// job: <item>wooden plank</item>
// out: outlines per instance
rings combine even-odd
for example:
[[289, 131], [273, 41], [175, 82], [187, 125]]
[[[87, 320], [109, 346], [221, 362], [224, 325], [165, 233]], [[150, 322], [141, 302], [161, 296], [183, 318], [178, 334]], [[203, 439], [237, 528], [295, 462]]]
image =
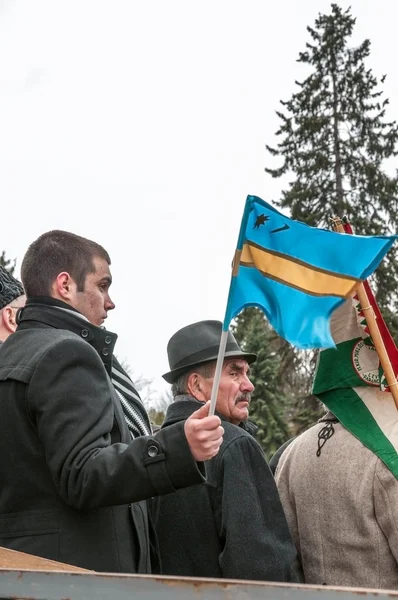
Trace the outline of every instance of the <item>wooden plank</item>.
[[17, 551], [16, 551], [2, 547], [0, 547], [0, 569], [32, 570], [49, 571], [67, 571], [92, 573], [94, 572], [79, 567], [66, 564]]
[[143, 598], [147, 600], [398, 600], [398, 590], [351, 588], [265, 582], [242, 581], [223, 579], [202, 579], [159, 576], [129, 575], [102, 573], [86, 573], [4, 570], [0, 569], [0, 599], [39, 600], [131, 600]]

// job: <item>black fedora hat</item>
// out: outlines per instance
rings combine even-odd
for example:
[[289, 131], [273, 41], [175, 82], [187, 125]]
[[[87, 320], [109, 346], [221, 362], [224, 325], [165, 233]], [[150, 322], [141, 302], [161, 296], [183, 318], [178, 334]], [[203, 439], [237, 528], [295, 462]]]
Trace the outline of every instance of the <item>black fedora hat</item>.
[[[166, 373], [162, 376], [168, 383], [172, 383], [181, 375], [188, 371], [193, 367], [200, 364], [217, 359], [222, 329], [222, 322], [214, 320], [204, 320], [189, 325], [176, 332], [170, 339], [168, 343], [167, 349], [170, 371]], [[234, 357], [245, 359], [249, 364], [254, 362], [257, 357], [255, 354], [243, 352], [232, 334], [229, 330], [228, 335], [225, 353], [225, 358]]]

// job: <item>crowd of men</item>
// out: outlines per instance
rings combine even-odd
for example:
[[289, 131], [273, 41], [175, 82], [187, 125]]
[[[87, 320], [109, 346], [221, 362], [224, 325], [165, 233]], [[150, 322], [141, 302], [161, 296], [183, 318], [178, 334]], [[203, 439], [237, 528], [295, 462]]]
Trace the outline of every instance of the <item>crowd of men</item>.
[[[162, 377], [172, 385], [173, 399], [161, 428], [155, 434], [135, 386], [114, 355], [117, 336], [102, 327], [108, 311], [116, 308], [110, 296], [111, 278], [109, 253], [98, 243], [61, 230], [44, 233], [30, 245], [22, 261], [21, 283], [0, 266], [0, 447], [3, 458], [0, 464], [0, 546], [103, 572], [147, 573], [398, 589], [398, 482], [384, 464], [355, 438], [329, 413], [316, 425], [283, 448], [272, 461], [275, 478], [255, 437], [255, 426], [248, 420], [253, 386], [250, 380], [250, 366], [257, 356], [242, 350], [229, 331], [214, 416], [208, 414], [222, 323], [208, 320], [188, 325], [172, 335], [167, 348], [170, 370]], [[319, 432], [326, 426], [334, 430], [319, 454]]]

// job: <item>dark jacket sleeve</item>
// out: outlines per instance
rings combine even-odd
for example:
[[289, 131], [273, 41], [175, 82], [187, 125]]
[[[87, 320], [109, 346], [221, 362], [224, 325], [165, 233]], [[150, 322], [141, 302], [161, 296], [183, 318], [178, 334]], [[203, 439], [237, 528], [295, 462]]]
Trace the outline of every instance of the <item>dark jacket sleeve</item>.
[[78, 509], [130, 503], [149, 498], [156, 495], [172, 492], [179, 488], [203, 482], [204, 466], [193, 459], [185, 435], [183, 422], [172, 426], [154, 436], [143, 436], [127, 444], [111, 444], [110, 434], [114, 421], [114, 408], [110, 384], [102, 363], [95, 350], [83, 340], [67, 338], [61, 340], [42, 357], [31, 379], [27, 394], [27, 408], [44, 449], [45, 457], [57, 490], [65, 502]]
[[273, 455], [270, 459], [268, 463], [271, 471], [274, 476], [279, 463], [280, 458], [285, 450], [296, 438], [294, 437], [288, 440], [281, 446], [279, 448]]
[[233, 439], [224, 451], [221, 462], [220, 493], [221, 536], [224, 544], [219, 560], [224, 577], [285, 582], [299, 581], [295, 571], [296, 550], [291, 538], [273, 477], [260, 447], [250, 436]]

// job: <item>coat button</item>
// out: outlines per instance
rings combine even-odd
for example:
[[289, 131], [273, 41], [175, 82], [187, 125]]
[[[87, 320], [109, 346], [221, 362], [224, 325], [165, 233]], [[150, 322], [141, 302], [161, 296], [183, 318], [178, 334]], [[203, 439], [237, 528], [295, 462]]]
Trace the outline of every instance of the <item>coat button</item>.
[[158, 454], [159, 450], [157, 446], [156, 445], [152, 445], [148, 447], [147, 452], [148, 456], [152, 458], [156, 457]]
[[89, 334], [89, 331], [87, 329], [83, 329], [81, 332], [81, 336], [84, 338], [87, 338]]
[[109, 345], [110, 343], [111, 345], [112, 340], [113, 339], [109, 336], [106, 336], [105, 339], [105, 343]]
[[103, 348], [102, 351], [102, 355], [107, 356], [109, 353], [109, 349], [107, 348]]

